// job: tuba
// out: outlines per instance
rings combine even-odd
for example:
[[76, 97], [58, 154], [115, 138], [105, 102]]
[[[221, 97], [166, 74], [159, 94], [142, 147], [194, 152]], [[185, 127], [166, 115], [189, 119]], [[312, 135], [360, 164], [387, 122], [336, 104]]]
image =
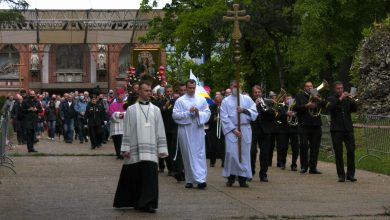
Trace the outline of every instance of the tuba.
[[[323, 80], [323, 81], [319, 86], [315, 88], [310, 90], [310, 93], [309, 102], [318, 102], [313, 98], [319, 95], [319, 91], [328, 87], [328, 82], [325, 80]], [[317, 107], [318, 108], [310, 109], [309, 110], [309, 114], [313, 117], [317, 117], [321, 115], [321, 113], [322, 109]]]
[[[287, 124], [291, 126], [297, 126], [298, 124], [298, 119], [295, 113], [293, 116], [287, 116]], [[286, 111], [292, 111], [294, 107], [296, 104], [295, 100], [294, 99], [290, 99], [288, 103], [288, 110]]]

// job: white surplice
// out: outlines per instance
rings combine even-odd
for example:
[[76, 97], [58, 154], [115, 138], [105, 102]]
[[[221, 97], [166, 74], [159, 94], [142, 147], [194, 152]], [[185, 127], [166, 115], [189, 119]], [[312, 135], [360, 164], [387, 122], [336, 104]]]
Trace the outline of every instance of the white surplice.
[[237, 96], [231, 95], [222, 100], [220, 115], [222, 123], [222, 128], [225, 135], [226, 152], [225, 157], [224, 168], [221, 176], [228, 177], [234, 175], [248, 178], [252, 178], [251, 163], [250, 154], [252, 135], [251, 127], [250, 122], [256, 120], [258, 113], [256, 107], [256, 105], [250, 97], [245, 95], [240, 95], [240, 107], [248, 110], [247, 114], [243, 113], [240, 114], [240, 119], [242, 138], [241, 137], [242, 161], [243, 162], [239, 163], [238, 146], [238, 140], [237, 136], [232, 131], [237, 128]]
[[[204, 124], [208, 122], [211, 113], [209, 109], [207, 101], [202, 97], [195, 95], [193, 96], [185, 95], [176, 100], [172, 116], [174, 120], [178, 125], [178, 139], [183, 159], [183, 163], [185, 171], [185, 178], [187, 183], [202, 183], [206, 182], [207, 176], [207, 168], [205, 148], [205, 137]], [[190, 107], [196, 107], [199, 111], [198, 116], [190, 112]]]

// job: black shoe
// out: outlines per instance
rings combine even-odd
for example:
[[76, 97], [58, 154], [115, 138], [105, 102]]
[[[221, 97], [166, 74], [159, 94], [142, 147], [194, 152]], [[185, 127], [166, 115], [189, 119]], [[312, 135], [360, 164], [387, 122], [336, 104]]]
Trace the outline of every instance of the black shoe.
[[104, 144], [107, 144], [107, 142], [105, 141], [101, 142]]
[[282, 164], [280, 168], [283, 170], [287, 169], [286, 168], [286, 165], [284, 164]]
[[80, 144], [83, 144], [85, 142], [81, 141], [80, 140]]
[[299, 172], [303, 174], [307, 172], [307, 169], [303, 168], [300, 170], [301, 171]]
[[193, 184], [191, 183], [186, 183], [185, 188], [193, 188]]
[[155, 209], [151, 207], [147, 207], [139, 209], [144, 212], [151, 213], [156, 213], [156, 209]]
[[235, 182], [229, 181], [227, 181], [226, 184], [227, 187], [232, 187], [234, 183]]
[[297, 171], [297, 167], [293, 166], [291, 166], [291, 171]]
[[210, 163], [210, 167], [215, 167], [215, 163], [212, 163], [211, 165]]
[[31, 153], [29, 152], [39, 152], [37, 151], [33, 149], [34, 150], [30, 150], [27, 152]]
[[338, 182], [345, 182], [345, 178], [343, 177], [339, 177], [338, 180]]
[[322, 172], [321, 172], [316, 169], [310, 169], [309, 174], [322, 174]]
[[85, 142], [88, 142], [88, 139], [85, 139]]
[[168, 171], [167, 177], [168, 176], [173, 176], [173, 172], [172, 171]]
[[205, 182], [203, 183], [199, 183], [197, 186], [198, 189], [203, 189], [207, 187], [207, 183]]
[[239, 186], [244, 188], [248, 188], [250, 186], [245, 182], [241, 182], [240, 181]]
[[348, 176], [347, 175], [346, 180], [348, 180], [352, 182], [356, 182], [357, 180], [357, 179], [353, 177]]
[[279, 163], [277, 163], [277, 167], [280, 168], [283, 166]]
[[91, 148], [92, 150], [96, 149], [96, 146], [92, 146]]
[[260, 181], [263, 182], [268, 182], [268, 178], [266, 177], [260, 177]]

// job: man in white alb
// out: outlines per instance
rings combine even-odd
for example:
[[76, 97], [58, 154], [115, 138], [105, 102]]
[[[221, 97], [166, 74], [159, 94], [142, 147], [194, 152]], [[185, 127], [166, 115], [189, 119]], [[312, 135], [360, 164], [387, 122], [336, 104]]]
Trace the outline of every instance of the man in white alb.
[[[252, 178], [251, 163], [250, 153], [252, 134], [250, 122], [255, 120], [258, 114], [255, 103], [253, 101], [249, 96], [238, 94], [237, 85], [237, 81], [233, 80], [230, 85], [232, 92], [232, 94], [223, 100], [221, 106], [220, 115], [222, 123], [222, 127], [225, 137], [226, 150], [224, 167], [222, 176], [227, 178], [228, 180], [226, 184], [229, 188], [233, 185], [237, 177], [239, 182], [240, 187], [248, 187], [247, 180]], [[239, 137], [241, 138], [242, 158], [242, 162], [239, 161], [238, 144]], [[237, 116], [238, 116], [237, 112], [240, 112], [240, 124], [241, 132], [237, 128]], [[240, 99], [240, 106], [237, 106], [237, 95]]]
[[175, 103], [172, 116], [174, 120], [178, 125], [178, 139], [182, 155], [185, 173], [186, 188], [192, 188], [195, 183], [199, 189], [203, 189], [207, 186], [206, 182], [207, 174], [207, 167], [205, 149], [205, 137], [204, 124], [208, 122], [211, 113], [208, 106], [206, 99], [200, 96], [195, 95], [196, 84], [195, 80], [190, 79], [186, 83], [186, 94], [178, 99]]

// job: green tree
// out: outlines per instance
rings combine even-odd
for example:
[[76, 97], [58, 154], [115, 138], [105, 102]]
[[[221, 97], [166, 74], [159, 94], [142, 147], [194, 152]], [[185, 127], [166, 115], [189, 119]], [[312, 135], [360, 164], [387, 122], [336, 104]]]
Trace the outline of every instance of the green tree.
[[29, 6], [29, 4], [24, 0], [0, 0], [0, 3], [7, 3], [10, 8], [10, 10], [0, 12], [0, 22], [19, 21], [23, 20], [25, 18], [20, 14], [21, 10], [26, 10]]
[[291, 38], [289, 53], [293, 62], [293, 67], [295, 72], [305, 72], [308, 77], [316, 80], [325, 79], [331, 82], [336, 78], [349, 83], [349, 70], [351, 66], [354, 54], [358, 47], [359, 43], [363, 38], [363, 29], [371, 25], [371, 23], [377, 19], [381, 19], [389, 12], [390, 6], [390, 2], [386, 0], [368, 0], [364, 1], [354, 0], [298, 0], [294, 5], [294, 13], [297, 19], [296, 30], [296, 37]]

